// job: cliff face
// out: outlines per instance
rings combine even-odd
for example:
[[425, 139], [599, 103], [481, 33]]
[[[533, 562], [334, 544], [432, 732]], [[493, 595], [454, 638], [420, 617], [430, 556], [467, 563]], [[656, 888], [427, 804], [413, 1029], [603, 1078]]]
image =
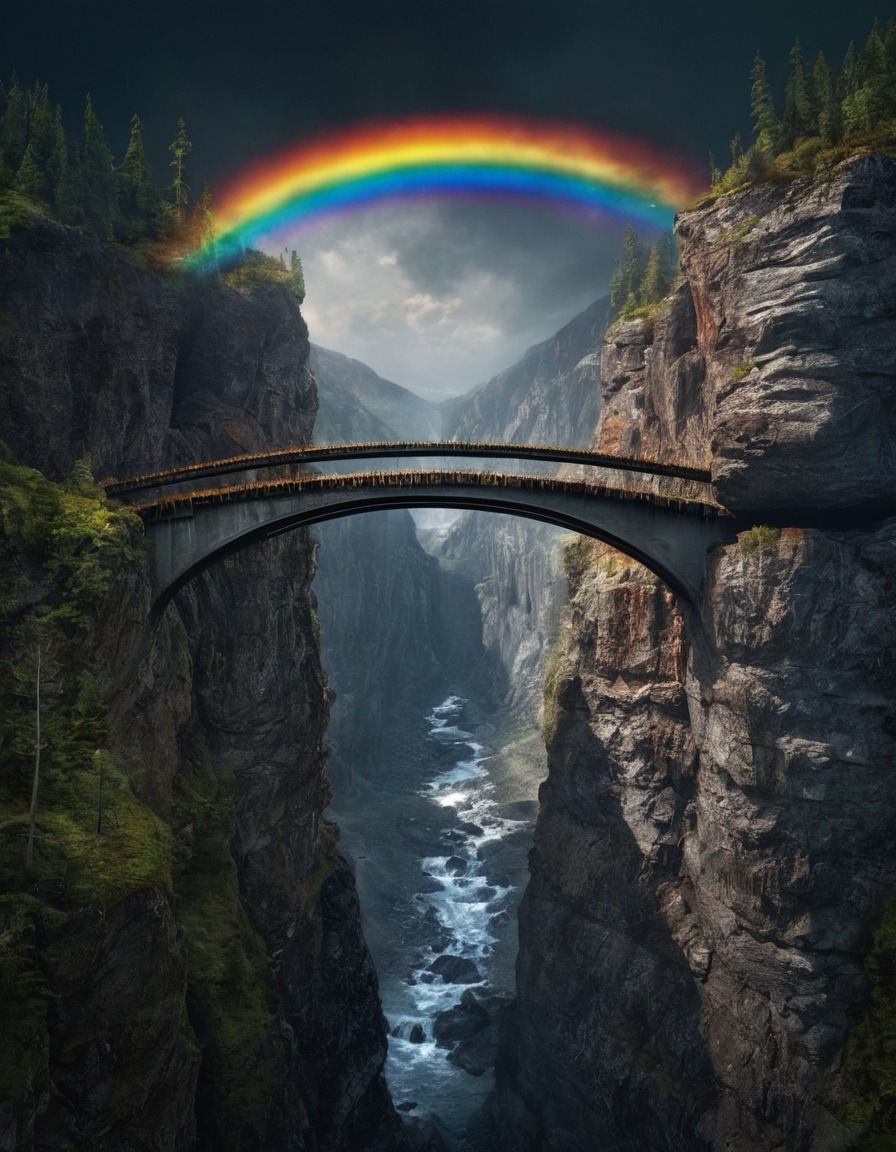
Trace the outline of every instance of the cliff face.
[[[104, 850], [139, 817], [155, 829], [166, 863], [154, 887], [127, 867], [113, 899], [104, 898], [90, 869], [77, 886], [54, 871], [52, 772], [38, 813], [38, 905], [27, 905], [34, 929], [19, 949], [50, 1000], [45, 1026], [37, 1027], [41, 1059], [33, 1075], [19, 1078], [0, 1115], [4, 1148], [152, 1149], [401, 1148], [404, 1141], [381, 1076], [386, 1043], [372, 966], [361, 936], [353, 881], [340, 855], [336, 830], [321, 818], [329, 797], [323, 742], [329, 699], [320, 665], [311, 584], [315, 559], [308, 533], [296, 532], [246, 551], [184, 589], [155, 629], [148, 625], [149, 587], [139, 556], [115, 568], [110, 589], [96, 609], [84, 647], [101, 692], [107, 734], [100, 750], [122, 779], [102, 835], [91, 828], [77, 844]], [[12, 232], [4, 245], [0, 388], [4, 440], [19, 459], [59, 478], [87, 453], [98, 476], [310, 439], [316, 404], [306, 330], [293, 297], [262, 274], [203, 284], [157, 276], [72, 230], [43, 221]], [[16, 658], [32, 612], [50, 594], [37, 578], [33, 593], [20, 592], [4, 623], [4, 659]], [[17, 907], [4, 907], [4, 946], [16, 943]]]
[[578, 544], [567, 552], [574, 596], [547, 681], [546, 707], [550, 776], [543, 790], [530, 885], [520, 914], [519, 1008], [505, 1036], [500, 1075], [503, 1119], [517, 1146], [536, 1149], [847, 1149], [859, 1145], [855, 1066], [846, 1071], [847, 1036], [868, 1002], [863, 963], [873, 928], [892, 899], [896, 680], [892, 661], [896, 522], [885, 519], [892, 492], [896, 236], [895, 163], [869, 157], [846, 163], [825, 182], [757, 187], [684, 215], [678, 225], [684, 282], [654, 322], [653, 341], [638, 323], [613, 328], [603, 360], [604, 407], [598, 443], [658, 458], [711, 461], [722, 502], [782, 526], [753, 530], [713, 554], [701, 602], [677, 606], [651, 575], [596, 545]]
[[487, 513], [463, 513], [431, 549], [444, 569], [473, 586], [479, 603], [483, 646], [501, 677], [493, 683], [511, 710], [531, 724], [539, 723], [545, 659], [554, 640], [565, 589], [561, 560], [562, 530], [537, 522]]
[[[411, 720], [433, 705], [435, 694], [457, 689], [462, 678], [468, 691], [476, 684], [476, 667], [482, 660], [480, 615], [469, 581], [446, 572], [420, 547], [412, 515], [402, 509], [326, 521], [314, 529], [320, 544], [315, 585], [320, 615], [324, 662], [335, 699], [328, 734], [334, 749], [331, 768], [340, 805], [355, 773], [368, 771]], [[315, 443], [438, 439], [438, 407], [378, 375], [366, 365], [337, 353], [314, 347], [312, 352], [320, 398], [320, 414], [315, 429]]]
[[383, 440], [438, 440], [440, 436], [441, 418], [438, 406], [394, 383], [384, 379], [363, 363], [337, 352], [312, 346], [311, 363], [318, 389], [320, 406], [315, 428], [315, 442], [319, 444], [344, 443]]
[[528, 349], [520, 361], [469, 394], [442, 404], [443, 433], [444, 439], [524, 443], [568, 446], [587, 445], [587, 439], [599, 413], [600, 344], [608, 319], [608, 299], [602, 299], [588, 308], [552, 337]]
[[[443, 566], [473, 582], [481, 609], [484, 647], [495, 665], [504, 671], [504, 700], [528, 724], [539, 723], [545, 659], [554, 639], [565, 586], [560, 555], [561, 529], [521, 518], [465, 513], [427, 545]], [[608, 318], [608, 300], [595, 302], [550, 339], [528, 350], [522, 359], [478, 389], [443, 406], [444, 437], [463, 440], [587, 446], [600, 410], [600, 381], [602, 341]]]

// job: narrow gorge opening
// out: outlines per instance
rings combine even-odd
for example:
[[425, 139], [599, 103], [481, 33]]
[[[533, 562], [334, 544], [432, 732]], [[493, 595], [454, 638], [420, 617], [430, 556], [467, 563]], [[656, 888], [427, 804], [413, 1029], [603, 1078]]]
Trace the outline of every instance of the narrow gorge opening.
[[[320, 541], [316, 584], [324, 665], [336, 694], [329, 733], [334, 749], [327, 769], [335, 791], [330, 813], [341, 829], [342, 847], [355, 872], [364, 933], [376, 967], [390, 1037], [386, 1076], [396, 1108], [421, 1132], [437, 1131], [450, 1149], [492, 1147], [484, 1106], [493, 1088], [499, 1017], [514, 995], [518, 907], [527, 879], [539, 785], [547, 770], [538, 709], [522, 689], [541, 684], [544, 638], [537, 634], [534, 614], [559, 598], [559, 530], [485, 513], [423, 521], [437, 526], [419, 533], [439, 559], [423, 549], [408, 512], [392, 511], [328, 522], [314, 529]], [[506, 544], [518, 570], [492, 573], [479, 583], [456, 562], [458, 550], [474, 551], [478, 540], [494, 541], [502, 529], [514, 535]], [[484, 588], [514, 603], [500, 614], [506, 626], [528, 630], [495, 646], [493, 605], [484, 599]], [[514, 643], [526, 671], [502, 658]], [[520, 545], [528, 530], [530, 547]]]

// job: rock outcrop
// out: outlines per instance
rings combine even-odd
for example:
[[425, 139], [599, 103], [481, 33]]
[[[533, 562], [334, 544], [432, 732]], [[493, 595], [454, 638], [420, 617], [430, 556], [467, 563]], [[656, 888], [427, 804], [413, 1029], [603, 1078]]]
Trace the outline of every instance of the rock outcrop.
[[[62, 1147], [186, 1152], [191, 1148], [402, 1149], [405, 1141], [382, 1078], [385, 1031], [372, 964], [362, 939], [353, 879], [339, 853], [338, 832], [321, 816], [329, 799], [323, 740], [330, 700], [320, 665], [311, 583], [315, 557], [308, 533], [299, 531], [248, 550], [186, 587], [155, 628], [148, 627], [149, 585], [140, 558], [123, 566], [92, 627], [88, 643], [109, 726], [104, 752], [122, 773], [128, 803], [169, 828], [167, 882], [136, 890], [108, 906], [49, 880], [33, 954], [49, 1004], [40, 1070], [0, 1111], [0, 1144], [16, 1152]], [[86, 454], [100, 477], [262, 447], [309, 442], [316, 406], [305, 325], [289, 289], [258, 274], [205, 282], [155, 274], [76, 231], [38, 219], [3, 240], [0, 388], [3, 437], [16, 458], [58, 479]], [[4, 621], [6, 646], [48, 590], [37, 585]]]
[[502, 1039], [499, 1082], [502, 1121], [513, 1148], [762, 1152], [773, 1149], [852, 1149], [863, 1137], [850, 1100], [857, 1069], [847, 1066], [847, 1038], [868, 1000], [868, 978], [862, 968], [875, 924], [892, 901], [896, 687], [893, 664], [896, 526], [892, 518], [896, 236], [896, 163], [869, 155], [846, 162], [824, 180], [757, 186], [683, 215], [677, 223], [684, 281], [655, 319], [652, 334], [636, 321], [611, 329], [604, 358], [601, 447], [711, 464], [719, 498], [732, 509], [755, 511], [758, 526], [713, 555], [703, 596], [697, 604], [678, 606], [653, 576], [597, 545], [579, 542], [566, 552], [573, 597], [545, 687], [550, 775], [542, 791], [531, 882], [520, 913], [519, 1003]]

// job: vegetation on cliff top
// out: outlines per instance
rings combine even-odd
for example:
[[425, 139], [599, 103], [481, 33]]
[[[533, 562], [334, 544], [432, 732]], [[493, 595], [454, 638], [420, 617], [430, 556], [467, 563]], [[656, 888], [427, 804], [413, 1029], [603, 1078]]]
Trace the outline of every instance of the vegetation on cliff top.
[[[624, 254], [617, 264], [610, 282], [610, 304], [617, 321], [640, 319], [643, 323], [644, 333], [649, 344], [653, 341], [654, 323], [662, 303], [676, 284], [678, 272], [675, 238], [671, 233], [663, 234], [652, 246], [647, 247], [631, 227], [626, 229]], [[610, 326], [606, 335], [607, 339], [612, 339], [614, 325]]]
[[[175, 137], [169, 146], [171, 182], [164, 186], [156, 185], [148, 162], [140, 116], [132, 116], [127, 150], [117, 166], [106, 141], [104, 131], [88, 94], [81, 137], [71, 143], [65, 136], [61, 107], [52, 108], [47, 85], [38, 83], [24, 89], [14, 73], [8, 87], [0, 83], [0, 239], [9, 235], [11, 228], [43, 213], [69, 225], [81, 228], [99, 239], [126, 246], [132, 256], [162, 270], [186, 252], [207, 244], [215, 235], [215, 214], [212, 196], [207, 187], [195, 198], [189, 184], [188, 158], [193, 148], [183, 118], [179, 118]], [[242, 252], [222, 270], [215, 261], [201, 271], [224, 272], [224, 280], [240, 290], [259, 282], [284, 283], [301, 303], [305, 294], [302, 266], [296, 252], [270, 257], [252, 251]]]
[[791, 49], [782, 110], [779, 116], [765, 60], [757, 53], [751, 75], [751, 108], [754, 142], [745, 150], [739, 132], [731, 142], [731, 165], [724, 173], [712, 162], [711, 198], [753, 182], [824, 170], [859, 149], [880, 150], [896, 156], [896, 19], [890, 19], [885, 28], [875, 21], [862, 53], [851, 42], [839, 71], [833, 69], [821, 51], [810, 67], [798, 38]]
[[47, 85], [38, 83], [31, 88], [22, 88], [15, 73], [7, 88], [0, 83], [0, 191], [11, 190], [47, 210], [62, 222], [85, 228], [99, 238], [131, 243], [145, 237], [170, 234], [187, 220], [189, 197], [185, 159], [191, 148], [182, 118], [172, 145], [174, 179], [166, 189], [154, 184], [143, 140], [142, 121], [133, 115], [127, 151], [116, 167], [89, 94], [86, 101], [81, 138], [71, 144], [65, 137], [61, 107], [52, 107]]

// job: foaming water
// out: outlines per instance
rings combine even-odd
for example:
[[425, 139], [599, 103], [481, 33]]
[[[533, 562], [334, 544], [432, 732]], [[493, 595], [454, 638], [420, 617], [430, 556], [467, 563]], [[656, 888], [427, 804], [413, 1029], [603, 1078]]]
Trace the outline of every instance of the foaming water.
[[[467, 989], [484, 996], [492, 992], [491, 958], [498, 939], [493, 930], [497, 918], [506, 918], [515, 898], [515, 885], [488, 882], [484, 847], [530, 825], [526, 821], [502, 818], [489, 772], [490, 752], [459, 724], [466, 700], [450, 695], [428, 714], [430, 737], [445, 749], [450, 748], [456, 758], [418, 790], [418, 796], [428, 803], [430, 812], [443, 814], [444, 826], [439, 837], [439, 849], [420, 857], [420, 890], [413, 894], [410, 905], [418, 920], [432, 927], [432, 941], [414, 948], [409, 967], [399, 981], [380, 976], [383, 1005], [392, 1030], [386, 1072], [393, 1098], [399, 1106], [414, 1104], [411, 1115], [437, 1114], [458, 1137], [467, 1122], [481, 1106], [493, 1085], [492, 1072], [476, 1078], [447, 1061], [448, 1052], [434, 1043], [432, 1030], [435, 1014], [458, 1005]], [[432, 964], [451, 966], [445, 975], [432, 971]]]

